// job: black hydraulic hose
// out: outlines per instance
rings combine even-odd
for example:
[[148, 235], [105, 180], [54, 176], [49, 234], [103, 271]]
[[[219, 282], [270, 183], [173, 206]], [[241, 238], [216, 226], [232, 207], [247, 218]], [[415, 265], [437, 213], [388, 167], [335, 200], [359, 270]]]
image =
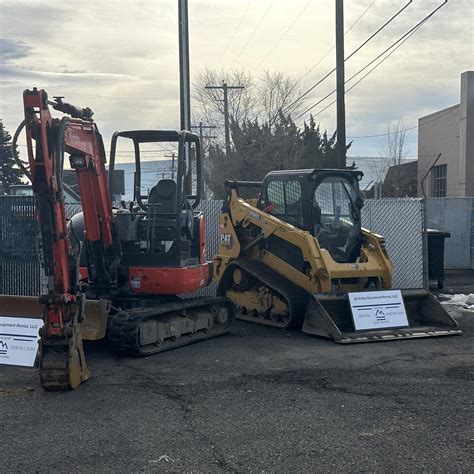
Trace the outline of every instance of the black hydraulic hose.
[[31, 181], [31, 174], [25, 163], [28, 163], [22, 161], [19, 156], [17, 150], [17, 142], [19, 135], [24, 127], [26, 126], [26, 119], [24, 119], [19, 125], [16, 130], [12, 140], [12, 153], [13, 159], [30, 181]]
[[55, 162], [57, 182], [58, 186], [58, 190], [62, 196], [63, 184], [63, 179], [64, 157], [64, 137], [65, 131], [69, 125], [70, 121], [69, 117], [63, 117], [60, 122], [59, 127], [59, 132], [57, 138], [55, 154]]

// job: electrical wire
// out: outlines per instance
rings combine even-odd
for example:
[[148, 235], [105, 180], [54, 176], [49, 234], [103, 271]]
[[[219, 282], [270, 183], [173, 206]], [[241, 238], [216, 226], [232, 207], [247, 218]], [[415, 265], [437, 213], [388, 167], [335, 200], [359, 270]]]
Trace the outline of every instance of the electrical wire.
[[273, 52], [283, 39], [286, 36], [306, 10], [312, 2], [314, 0], [308, 0], [307, 2], [300, 11], [289, 26], [287, 28], [279, 38], [260, 62], [256, 68], [254, 68], [253, 72], [260, 68], [261, 66], [266, 60]]
[[243, 13], [227, 44], [223, 51], [220, 58], [218, 62], [218, 66], [220, 66], [230, 46], [244, 19], [247, 13], [252, 2], [252, 0], [249, 0]]
[[265, 11], [259, 22], [248, 39], [244, 46], [241, 50], [236, 59], [236, 61], [238, 61], [245, 50], [262, 24], [265, 18], [269, 12], [274, 3], [275, 0], [271, 0], [268, 6], [268, 7]]
[[[407, 9], [414, 0], [408, 0], [410, 1], [399, 10], [388, 20], [382, 25], [364, 41], [351, 53], [344, 60], [345, 63], [347, 61], [352, 57], [373, 39], [377, 35], [393, 21], [406, 9]], [[336, 66], [332, 70], [327, 73], [324, 77], [319, 80], [297, 98], [290, 104], [282, 109], [282, 113], [292, 108], [312, 91], [329, 77], [336, 71]]]
[[[344, 84], [347, 84], [380, 58], [386, 54], [380, 61], [354, 84], [344, 92], [347, 93], [360, 83], [387, 59], [424, 25], [436, 12], [446, 4], [448, 0], [445, 0], [444, 2], [399, 38], [381, 53], [348, 79]], [[337, 91], [337, 89], [335, 89], [303, 112], [296, 118], [298, 119], [318, 105]], [[334, 100], [325, 107], [312, 116], [313, 118], [319, 115], [336, 102], [338, 99]]]
[[[313, 64], [311, 68], [298, 79], [295, 84], [295, 87], [310, 73], [335, 49], [335, 45], [333, 45], [317, 62]], [[373, 0], [363, 12], [347, 30], [344, 34], [345, 37], [360, 21], [365, 15], [373, 6], [375, 4], [375, 0]]]

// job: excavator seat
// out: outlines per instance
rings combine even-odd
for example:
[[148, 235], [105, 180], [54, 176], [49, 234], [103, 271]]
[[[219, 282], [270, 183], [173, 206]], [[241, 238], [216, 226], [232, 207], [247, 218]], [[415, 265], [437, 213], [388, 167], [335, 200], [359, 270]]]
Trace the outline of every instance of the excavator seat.
[[167, 215], [176, 216], [177, 212], [177, 199], [176, 201], [177, 186], [175, 181], [171, 179], [161, 179], [150, 191], [148, 202], [153, 208], [153, 213], [161, 215]]

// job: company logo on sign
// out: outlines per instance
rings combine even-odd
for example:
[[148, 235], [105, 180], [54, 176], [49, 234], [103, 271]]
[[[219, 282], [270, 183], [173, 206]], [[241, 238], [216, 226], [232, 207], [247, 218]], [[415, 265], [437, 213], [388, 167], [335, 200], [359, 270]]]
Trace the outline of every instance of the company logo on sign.
[[6, 354], [8, 350], [8, 346], [6, 342], [0, 341], [0, 354]]

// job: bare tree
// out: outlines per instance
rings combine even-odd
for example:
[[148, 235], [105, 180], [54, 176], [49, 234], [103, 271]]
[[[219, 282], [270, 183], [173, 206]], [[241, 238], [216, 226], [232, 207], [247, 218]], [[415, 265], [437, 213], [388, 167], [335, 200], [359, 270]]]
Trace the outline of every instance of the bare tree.
[[403, 194], [401, 179], [401, 168], [397, 167], [390, 177], [390, 182], [386, 182], [387, 173], [390, 167], [402, 165], [407, 154], [406, 143], [407, 128], [400, 119], [393, 125], [389, 123], [387, 131], [387, 138], [380, 151], [380, 155], [373, 163], [374, 174], [376, 181], [380, 183], [384, 182], [383, 193], [386, 196], [395, 196]]
[[[231, 123], [241, 123], [247, 120], [253, 121], [257, 120], [261, 123], [266, 123], [272, 128], [280, 111], [292, 103], [297, 96], [296, 81], [280, 72], [273, 72], [266, 71], [256, 80], [248, 73], [243, 70], [217, 71], [206, 68], [198, 74], [193, 84], [193, 109], [194, 119], [213, 124], [221, 124], [223, 120], [224, 109], [222, 99], [222, 91], [218, 89], [205, 89], [206, 85], [218, 85], [225, 82], [229, 85], [243, 85], [243, 89], [229, 90], [229, 119]], [[297, 112], [297, 108], [292, 107], [292, 113]]]
[[401, 164], [407, 152], [405, 148], [406, 134], [406, 127], [399, 118], [395, 125], [389, 124], [387, 128], [387, 135], [386, 140], [379, 151], [379, 156], [373, 159], [372, 165], [373, 167], [373, 176], [377, 182], [383, 182], [387, 173], [389, 168], [392, 166]]
[[[297, 98], [296, 81], [280, 72], [273, 72], [265, 71], [259, 79], [259, 83], [257, 87], [258, 95], [258, 109], [256, 115], [263, 121], [267, 122], [270, 126], [273, 125], [280, 111], [284, 110], [288, 106]], [[299, 107], [300, 101], [292, 107], [292, 114], [297, 116]]]
[[209, 85], [219, 85], [225, 82], [230, 85], [235, 85], [244, 86], [243, 89], [229, 90], [229, 115], [230, 121], [240, 122], [248, 118], [250, 113], [255, 109], [256, 101], [253, 92], [254, 87], [250, 75], [241, 70], [223, 71], [219, 72], [206, 68], [198, 74], [193, 83], [193, 90], [192, 94], [194, 119], [212, 124], [221, 123], [224, 111], [222, 91], [218, 89], [205, 89]]

